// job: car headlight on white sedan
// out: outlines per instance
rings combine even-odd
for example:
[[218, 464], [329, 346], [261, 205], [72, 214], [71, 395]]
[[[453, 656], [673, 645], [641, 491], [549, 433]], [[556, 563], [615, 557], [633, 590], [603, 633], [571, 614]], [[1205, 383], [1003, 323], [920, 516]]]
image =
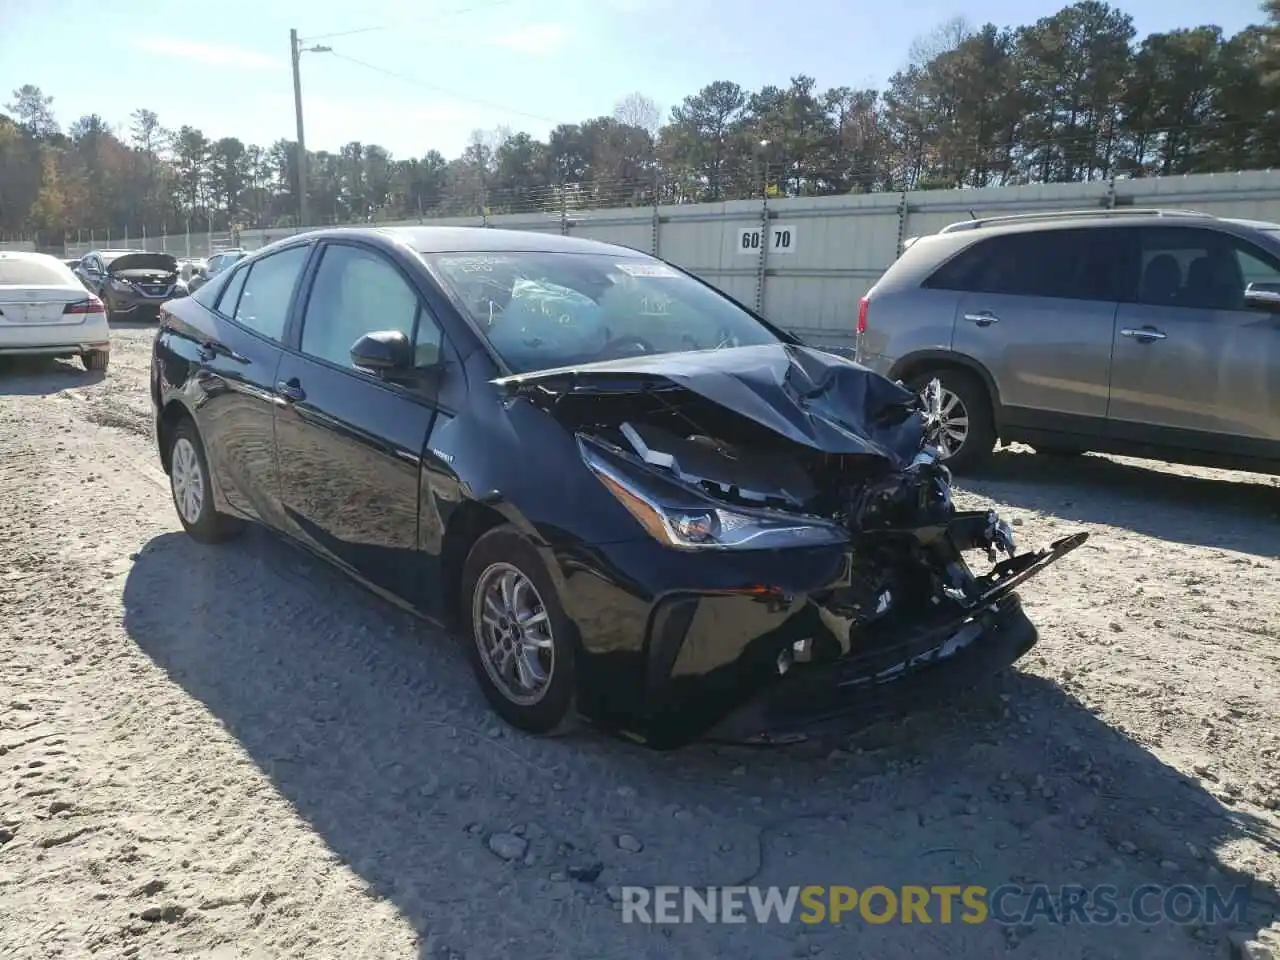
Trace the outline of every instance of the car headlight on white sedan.
[[798, 516], [760, 509], [732, 509], [711, 500], [677, 482], [664, 480], [641, 467], [632, 467], [624, 458], [596, 442], [580, 437], [579, 448], [585, 463], [609, 491], [636, 519], [651, 536], [670, 547], [685, 550], [714, 549], [772, 549], [845, 543], [849, 534], [842, 526], [816, 517]]

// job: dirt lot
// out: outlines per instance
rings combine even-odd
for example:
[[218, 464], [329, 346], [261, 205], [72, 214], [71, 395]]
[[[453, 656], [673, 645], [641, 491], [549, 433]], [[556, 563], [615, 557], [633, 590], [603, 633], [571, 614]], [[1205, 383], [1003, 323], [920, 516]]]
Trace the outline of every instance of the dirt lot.
[[[1084, 527], [1091, 543], [1023, 591], [1044, 639], [1018, 672], [960, 710], [862, 734], [843, 746], [770, 751], [700, 747], [662, 756], [587, 732], [563, 740], [535, 741], [501, 727], [482, 704], [456, 643], [405, 616], [293, 549], [258, 531], [226, 548], [201, 548], [181, 535], [152, 446], [145, 382], [152, 330], [119, 330], [105, 380], [68, 363], [10, 364], [0, 370], [0, 780], [0, 956], [28, 957], [642, 958], [764, 957], [1135, 958], [1227, 957], [1230, 938], [1273, 937], [1280, 880], [1280, 488], [1274, 479], [1090, 457], [1070, 463], [1010, 450], [964, 499], [997, 503], [1028, 545]], [[619, 884], [1023, 884], [1252, 885], [1245, 925], [1027, 925], [802, 925], [622, 925], [615, 900]], [[517, 834], [511, 861], [494, 854], [493, 834]]]

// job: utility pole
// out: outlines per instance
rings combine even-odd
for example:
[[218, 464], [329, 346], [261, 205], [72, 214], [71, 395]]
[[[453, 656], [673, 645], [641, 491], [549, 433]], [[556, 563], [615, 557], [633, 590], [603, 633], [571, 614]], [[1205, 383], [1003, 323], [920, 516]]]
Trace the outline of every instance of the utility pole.
[[290, 29], [292, 71], [296, 119], [298, 186], [299, 193], [298, 202], [299, 228], [304, 228], [308, 225], [307, 210], [307, 159], [304, 130], [300, 72], [300, 49], [297, 29]]
[[290, 29], [291, 56], [297, 133], [297, 162], [299, 182], [298, 210], [299, 214], [299, 228], [304, 228], [308, 225], [307, 202], [307, 156], [304, 131], [300, 71], [300, 55], [305, 52], [321, 53], [332, 52], [332, 48], [324, 45], [315, 45], [303, 48], [296, 29]]

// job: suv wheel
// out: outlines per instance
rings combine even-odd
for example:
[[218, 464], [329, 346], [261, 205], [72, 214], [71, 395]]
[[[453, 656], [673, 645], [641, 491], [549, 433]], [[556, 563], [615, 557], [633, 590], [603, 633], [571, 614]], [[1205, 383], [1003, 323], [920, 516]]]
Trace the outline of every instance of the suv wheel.
[[944, 368], [939, 370], [928, 370], [911, 377], [912, 390], [923, 391], [930, 381], [936, 378], [940, 381], [944, 437], [941, 451], [945, 463], [954, 473], [964, 473], [979, 467], [990, 458], [997, 438], [990, 401], [985, 387], [977, 376], [968, 371], [955, 368]]

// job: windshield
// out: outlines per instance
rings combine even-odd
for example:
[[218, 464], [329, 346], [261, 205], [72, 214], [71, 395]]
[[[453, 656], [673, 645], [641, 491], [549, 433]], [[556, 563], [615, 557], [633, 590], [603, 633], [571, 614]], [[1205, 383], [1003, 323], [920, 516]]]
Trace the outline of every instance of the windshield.
[[515, 251], [517, 252], [425, 254], [454, 299], [486, 336], [505, 364], [516, 374], [631, 356], [778, 343], [779, 338], [749, 313], [709, 287], [659, 261], [602, 255]]

